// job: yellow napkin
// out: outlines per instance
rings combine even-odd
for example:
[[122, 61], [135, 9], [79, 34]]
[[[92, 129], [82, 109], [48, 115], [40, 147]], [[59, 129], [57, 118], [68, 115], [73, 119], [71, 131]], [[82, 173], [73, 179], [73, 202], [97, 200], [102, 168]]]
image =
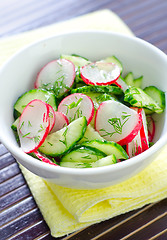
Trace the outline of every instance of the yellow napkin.
[[[70, 233], [95, 223], [100, 222], [115, 216], [141, 207], [147, 204], [163, 199], [167, 197], [167, 164], [166, 149], [164, 149], [156, 160], [149, 166], [139, 174], [132, 178], [120, 184], [102, 189], [94, 190], [78, 190], [61, 187], [45, 181], [39, 177], [31, 173], [23, 167], [20, 166], [35, 199], [54, 237], [59, 237]], [[97, 29], [121, 32], [126, 34], [133, 35], [129, 28], [125, 25], [119, 17], [109, 10], [102, 10], [68, 21], [42, 28], [5, 39], [0, 40], [0, 50], [1, 54], [0, 59], [0, 64], [4, 62], [8, 57], [19, 49], [27, 44], [44, 37], [69, 30]]]
[[35, 199], [51, 231], [51, 234], [55, 237], [59, 237], [70, 233], [85, 227], [105, 220], [124, 213], [141, 207], [147, 204], [152, 203], [167, 197], [167, 167], [166, 146], [157, 159], [139, 174], [132, 178], [114, 186], [96, 190], [78, 190], [62, 187], [55, 184], [44, 181], [39, 177], [31, 173], [23, 167], [20, 166]]

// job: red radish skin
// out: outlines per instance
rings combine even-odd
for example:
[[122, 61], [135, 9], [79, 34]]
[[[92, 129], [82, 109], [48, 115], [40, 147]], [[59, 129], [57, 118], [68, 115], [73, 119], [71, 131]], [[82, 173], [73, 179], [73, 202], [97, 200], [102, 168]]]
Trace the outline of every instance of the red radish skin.
[[66, 115], [60, 112], [56, 111], [55, 114], [55, 123], [51, 132], [55, 132], [61, 129], [69, 124], [68, 118], [65, 116]]
[[[142, 126], [140, 132], [141, 139], [142, 145], [142, 151], [144, 151], [148, 149], [149, 147], [148, 133], [147, 126], [146, 118], [145, 114], [144, 109], [141, 109], [142, 119]], [[138, 111], [139, 113], [139, 108]]]
[[92, 121], [94, 114], [94, 105], [92, 100], [91, 99], [91, 98], [84, 94], [80, 93], [75, 93], [68, 96], [61, 101], [58, 107], [58, 112], [61, 112], [66, 115], [69, 121], [69, 123], [78, 118], [82, 116], [85, 116], [87, 120], [87, 126]]
[[144, 109], [140, 108], [136, 108], [132, 107], [132, 109], [139, 113], [141, 113], [142, 123], [141, 129], [139, 131], [136, 137], [131, 142], [126, 145], [127, 154], [131, 157], [135, 156], [143, 152], [149, 148], [149, 145], [147, 133], [147, 127], [145, 114]]
[[49, 114], [50, 124], [49, 131], [50, 133], [53, 128], [55, 124], [55, 112], [52, 106], [48, 104], [49, 110]]
[[44, 156], [37, 151], [32, 152], [34, 153], [37, 158], [41, 160], [41, 161], [51, 165], [58, 166], [60, 165], [58, 165], [53, 162], [48, 158]]
[[99, 108], [97, 110], [95, 117], [95, 127], [96, 131], [98, 131], [100, 135], [109, 141], [114, 141], [121, 145], [125, 145], [133, 140], [134, 138], [138, 133], [141, 128], [142, 124], [142, 121], [141, 112], [137, 113], [133, 110], [118, 102], [116, 101], [110, 100], [100, 104]]
[[[39, 88], [41, 87], [48, 90], [54, 89], [55, 83], [57, 83], [58, 84], [59, 92], [60, 95], [68, 91], [69, 88], [73, 85], [75, 77], [75, 68], [74, 64], [70, 61], [66, 59], [58, 59], [50, 62], [43, 66], [37, 75], [36, 80], [34, 84], [35, 88]], [[61, 84], [61, 80], [63, 83], [63, 84], [60, 88], [59, 84]]]
[[127, 144], [127, 142], [131, 142], [138, 133], [141, 128], [142, 123], [141, 116], [141, 112], [138, 113], [139, 120], [138, 118], [138, 122], [136, 126], [130, 134], [125, 138], [119, 141], [118, 140], [118, 144], [122, 145], [122, 146]]
[[142, 153], [142, 146], [140, 134], [140, 131], [139, 131], [135, 138], [129, 143], [126, 145], [126, 149], [127, 153], [128, 154], [130, 158], [138, 155], [141, 153]]
[[142, 152], [143, 152], [149, 148], [148, 134], [147, 125], [146, 117], [145, 112], [143, 108], [138, 108], [132, 107], [132, 109], [133, 109], [139, 113], [139, 112], [141, 113], [142, 121], [142, 125], [140, 131], [140, 135], [142, 148]]
[[22, 150], [27, 153], [31, 153], [37, 149], [42, 145], [46, 138], [49, 132], [50, 125], [49, 112], [49, 105], [44, 102], [40, 100], [36, 99], [30, 102], [24, 109], [20, 117], [19, 122], [17, 129], [17, 130], [19, 137]]
[[151, 116], [148, 116], [146, 117], [147, 121], [148, 126], [147, 124], [148, 128], [148, 138], [149, 142], [152, 142], [154, 138], [155, 132], [155, 124], [154, 120]]
[[120, 68], [116, 65], [112, 63], [98, 62], [94, 62], [96, 63], [93, 63], [83, 66], [80, 71], [81, 75], [81, 77], [86, 84], [97, 85], [108, 85], [114, 83], [120, 76]]

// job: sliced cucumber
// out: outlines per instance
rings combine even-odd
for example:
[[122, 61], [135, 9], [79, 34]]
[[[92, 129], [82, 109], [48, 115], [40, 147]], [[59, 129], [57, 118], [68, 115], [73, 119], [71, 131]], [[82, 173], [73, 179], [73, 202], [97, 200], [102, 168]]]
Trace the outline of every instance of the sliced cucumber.
[[143, 78], [143, 76], [139, 76], [141, 77], [135, 79], [133, 73], [131, 72], [129, 72], [126, 76], [124, 80], [125, 82], [128, 86], [141, 87], [142, 82]]
[[125, 77], [124, 79], [125, 83], [129, 86], [133, 86], [133, 83], [134, 77], [132, 72], [129, 72]]
[[115, 56], [111, 56], [109, 57], [108, 57], [101, 61], [104, 61], [102, 62], [112, 63], [116, 64], [120, 69], [121, 74], [123, 70], [123, 66], [119, 59]]
[[17, 131], [17, 127], [19, 123], [19, 118], [17, 118], [13, 123], [11, 126], [11, 127], [13, 131]]
[[109, 100], [117, 100], [109, 94], [105, 93], [94, 93], [93, 92], [85, 94], [90, 97], [92, 99], [94, 106], [95, 110], [97, 110], [97, 109], [102, 102]]
[[99, 167], [111, 165], [117, 163], [116, 157], [114, 155], [110, 155], [110, 156], [105, 157], [98, 160], [96, 162], [86, 163], [80, 162], [82, 163], [76, 162], [62, 162], [61, 161], [60, 166], [64, 167], [75, 168], [90, 168]]
[[61, 158], [61, 162], [73, 162], [86, 163], [90, 163], [95, 162], [100, 159], [106, 156], [106, 154], [101, 151], [97, 149], [96, 149], [89, 147], [80, 146], [73, 148], [73, 150], [72, 150]]
[[73, 89], [72, 89], [71, 93], [88, 93], [92, 92], [97, 93], [111, 93], [117, 95], [122, 95], [123, 93], [122, 89], [116, 86], [110, 85], [106, 86], [84, 86], [79, 88]]
[[156, 101], [143, 91], [142, 89], [130, 86], [125, 92], [124, 101], [128, 102], [133, 106], [141, 108], [146, 108], [154, 112], [158, 113], [162, 113], [163, 111], [163, 109], [158, 105]]
[[144, 92], [150, 96], [150, 97], [154, 99], [156, 103], [160, 106], [160, 108], [164, 110], [165, 108], [165, 93], [156, 87], [154, 86], [151, 86], [144, 88]]
[[14, 105], [14, 109], [21, 114], [26, 105], [31, 101], [35, 99], [38, 99], [43, 101], [51, 105], [56, 112], [57, 108], [55, 96], [54, 94], [46, 90], [40, 89], [32, 89], [20, 96]]
[[88, 125], [83, 137], [78, 143], [80, 144], [86, 141], [97, 140], [104, 140], [104, 138], [100, 136], [100, 134], [96, 131], [95, 130], [92, 126]]
[[63, 154], [73, 147], [79, 140], [83, 137], [86, 130], [87, 124], [86, 118], [84, 116], [82, 117], [77, 119], [71, 123], [67, 126], [56, 132], [54, 132], [48, 135], [41, 147], [39, 149], [40, 152], [51, 156], [58, 156]]
[[73, 62], [73, 64], [77, 67], [81, 67], [90, 63], [91, 63], [90, 61], [85, 58], [78, 55], [72, 54], [74, 55], [67, 55], [63, 54], [59, 57], [62, 59], [66, 59], [72, 62]]
[[134, 80], [133, 84], [134, 84], [135, 87], [141, 87], [143, 79], [143, 76], [141, 76], [135, 79]]
[[111, 155], [114, 154], [117, 160], [118, 159], [128, 159], [128, 155], [124, 149], [118, 144], [114, 142], [107, 141], [95, 140], [91, 140], [93, 141], [84, 142], [83, 141], [82, 146], [86, 146], [95, 148], [103, 152], [107, 155]]

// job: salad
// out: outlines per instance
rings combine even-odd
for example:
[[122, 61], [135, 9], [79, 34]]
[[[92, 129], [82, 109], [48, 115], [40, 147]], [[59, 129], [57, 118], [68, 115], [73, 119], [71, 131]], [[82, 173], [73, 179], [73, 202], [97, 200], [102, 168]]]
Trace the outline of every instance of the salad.
[[44, 162], [57, 166], [76, 168], [88, 168], [105, 166], [118, 163], [141, 153], [148, 149], [153, 143], [155, 131], [155, 123], [152, 114], [161, 114], [165, 108], [165, 93], [154, 86], [142, 87], [143, 76], [135, 78], [132, 71], [125, 75], [123, 72], [123, 65], [117, 57], [113, 56], [94, 62], [92, 62], [83, 57], [73, 54], [74, 55], [61, 55], [59, 59], [51, 61], [41, 68], [34, 82], [34, 88], [22, 94], [17, 100], [14, 105], [14, 122], [11, 126], [23, 151]]

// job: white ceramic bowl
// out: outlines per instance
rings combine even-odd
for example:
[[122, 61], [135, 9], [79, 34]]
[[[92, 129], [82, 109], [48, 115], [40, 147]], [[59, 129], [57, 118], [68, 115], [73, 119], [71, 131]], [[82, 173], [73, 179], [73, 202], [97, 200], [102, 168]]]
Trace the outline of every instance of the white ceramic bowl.
[[167, 110], [158, 117], [156, 124], [155, 144], [150, 149], [135, 157], [120, 163], [113, 165], [104, 167], [89, 169], [77, 169], [57, 167], [41, 162], [24, 153], [19, 147], [17, 143], [14, 135], [10, 127], [13, 121], [13, 104], [20, 95], [33, 87], [35, 77], [40, 68], [49, 61], [59, 57], [62, 54], [70, 54], [75, 53], [86, 57], [91, 60], [98, 60], [111, 55], [116, 55], [122, 61], [124, 68], [124, 74], [132, 70], [136, 76], [144, 75], [143, 83], [143, 87], [153, 85], [158, 87], [166, 92], [167, 90], [167, 56], [160, 50], [148, 43], [135, 37], [130, 37], [115, 33], [98, 31], [87, 31], [85, 32], [75, 32], [58, 35], [42, 40], [24, 48], [15, 55], [1, 68], [0, 73], [0, 124], [1, 128], [0, 133], [0, 140], [17, 160], [20, 163], [32, 172], [42, 177], [59, 185], [69, 187], [83, 189], [88, 189], [101, 188], [116, 184], [135, 175], [153, 161], [161, 149], [167, 141], [167, 118], [166, 114]]

